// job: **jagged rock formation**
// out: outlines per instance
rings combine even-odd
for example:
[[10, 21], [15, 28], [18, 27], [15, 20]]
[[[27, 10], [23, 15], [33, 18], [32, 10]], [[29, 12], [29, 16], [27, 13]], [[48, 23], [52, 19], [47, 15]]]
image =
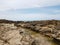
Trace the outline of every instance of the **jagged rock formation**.
[[20, 21], [12, 21], [4, 20], [0, 20], [0, 45], [60, 45], [59, 41], [60, 43], [60, 21], [56, 20], [52, 20], [42, 21], [32, 21], [28, 22]]
[[55, 38], [59, 40], [60, 40], [60, 21], [56, 20], [49, 20], [45, 21], [36, 21], [27, 23], [19, 24], [17, 25], [19, 26], [30, 29], [33, 31], [44, 34], [45, 35], [50, 37]]

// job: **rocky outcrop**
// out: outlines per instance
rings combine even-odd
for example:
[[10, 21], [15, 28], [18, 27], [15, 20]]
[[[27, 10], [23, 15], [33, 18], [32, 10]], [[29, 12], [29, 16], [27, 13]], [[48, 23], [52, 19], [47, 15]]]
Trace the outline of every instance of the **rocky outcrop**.
[[[52, 20], [48, 21], [50, 20], [46, 21], [34, 21], [28, 22], [20, 21], [22, 22], [18, 21], [10, 21], [4, 20], [0, 20], [0, 45], [60, 45], [59, 41], [60, 43], [60, 21], [54, 20]], [[55, 41], [54, 42], [54, 40], [55, 40]], [[57, 42], [57, 43], [56, 44], [56, 42]]]
[[[47, 21], [35, 22], [25, 23], [20, 25], [18, 24], [20, 26], [24, 28], [27, 28], [32, 30], [33, 31], [37, 32], [38, 33], [42, 33], [42, 34], [50, 37], [55, 38], [59, 40], [60, 40], [60, 21], [54, 20], [50, 20], [52, 21]], [[41, 22], [42, 22], [42, 23], [41, 24]]]
[[7, 28], [9, 27], [5, 27], [5, 25], [4, 25], [0, 27], [0, 45], [31, 45], [34, 40], [31, 36], [30, 34], [29, 36], [28, 32], [27, 34], [24, 29], [14, 27], [13, 30], [11, 27]]

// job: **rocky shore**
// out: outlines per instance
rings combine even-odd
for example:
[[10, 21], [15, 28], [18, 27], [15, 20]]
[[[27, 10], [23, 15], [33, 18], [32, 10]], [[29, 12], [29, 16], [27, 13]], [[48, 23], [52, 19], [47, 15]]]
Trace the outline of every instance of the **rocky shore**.
[[60, 21], [58, 20], [50, 20], [36, 21], [25, 21], [27, 22], [23, 21], [16, 21], [4, 20], [0, 20], [0, 45], [60, 45], [59, 41], [60, 43]]

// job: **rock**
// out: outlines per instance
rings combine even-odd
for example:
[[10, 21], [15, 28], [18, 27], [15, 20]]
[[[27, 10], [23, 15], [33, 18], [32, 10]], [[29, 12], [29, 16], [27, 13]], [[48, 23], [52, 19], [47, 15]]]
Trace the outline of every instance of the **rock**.
[[20, 29], [18, 30], [12, 30], [6, 31], [4, 34], [2, 31], [2, 33], [4, 36], [0, 38], [1, 42], [0, 40], [0, 45], [4, 45], [2, 44], [7, 45], [30, 45], [33, 41], [34, 39], [30, 36], [32, 35], [27, 34], [24, 29]]
[[[19, 21], [11, 21], [11, 22], [10, 21], [7, 21], [7, 20], [5, 21], [5, 20], [2, 21], [2, 20], [0, 21], [0, 45], [53, 45], [52, 43], [54, 43], [54, 45], [55, 45], [55, 42], [51, 41], [52, 39], [49, 41], [48, 37], [50, 38], [52, 38], [57, 40], [60, 40], [60, 28], [59, 28], [60, 21], [55, 21], [55, 20], [52, 20], [52, 21], [32, 21], [32, 22], [24, 22], [24, 21], [20, 22]], [[57, 22], [59, 22], [58, 24]], [[47, 38], [46, 36], [48, 36]], [[51, 42], [50, 42], [51, 41]]]

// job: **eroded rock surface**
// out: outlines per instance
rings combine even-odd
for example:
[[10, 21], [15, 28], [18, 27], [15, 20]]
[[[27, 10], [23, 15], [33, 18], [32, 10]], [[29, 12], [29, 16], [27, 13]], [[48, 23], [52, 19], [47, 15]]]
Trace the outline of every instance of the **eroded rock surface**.
[[[0, 35], [0, 45], [31, 45], [31, 44], [34, 39], [30, 36], [32, 35], [27, 34], [24, 29], [16, 29], [12, 30], [7, 31], [9, 30], [6, 31], [6, 32], [2, 32], [2, 35]], [[5, 31], [5, 29], [3, 30], [4, 31]], [[2, 26], [2, 28], [3, 28], [3, 27]]]
[[[58, 28], [59, 27], [59, 23], [56, 23], [54, 20], [53, 23], [51, 21], [50, 22], [48, 21], [48, 23], [46, 21], [44, 23], [43, 22], [14, 22], [14, 21], [5, 21], [4, 22], [2, 20], [0, 21], [0, 45], [60, 45], [60, 43], [58, 44], [58, 42], [60, 42], [60, 28]], [[54, 41], [54, 39], [56, 40]], [[55, 41], [57, 41], [55, 42]], [[56, 27], [57, 26], [57, 27]], [[59, 41], [58, 41], [59, 40]]]

